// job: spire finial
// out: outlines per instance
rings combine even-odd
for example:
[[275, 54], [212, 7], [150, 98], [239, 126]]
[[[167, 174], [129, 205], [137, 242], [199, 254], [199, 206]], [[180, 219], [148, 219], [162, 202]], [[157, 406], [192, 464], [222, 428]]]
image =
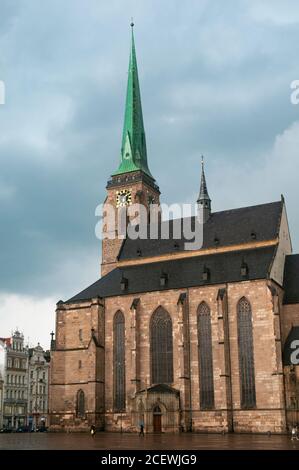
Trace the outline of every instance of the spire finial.
[[198, 205], [202, 207], [203, 209], [203, 222], [207, 221], [211, 213], [211, 201], [208, 193], [205, 175], [204, 166], [204, 157], [202, 154], [201, 159], [201, 170], [202, 168], [201, 175], [200, 190], [198, 199], [197, 200]]
[[133, 32], [134, 24], [133, 17], [131, 17], [131, 21], [130, 25], [132, 29]]

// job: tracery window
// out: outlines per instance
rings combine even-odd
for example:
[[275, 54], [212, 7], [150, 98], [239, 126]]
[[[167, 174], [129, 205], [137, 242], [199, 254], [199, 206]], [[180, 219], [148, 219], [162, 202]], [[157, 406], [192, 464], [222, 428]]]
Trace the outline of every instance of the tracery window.
[[254, 364], [253, 336], [252, 319], [252, 312], [250, 303], [244, 296], [239, 302], [237, 308], [238, 338], [239, 362], [240, 385], [241, 407], [247, 409], [256, 407], [255, 375]]
[[154, 384], [162, 383], [169, 384], [173, 382], [173, 349], [172, 326], [172, 321], [168, 312], [161, 307], [157, 307], [159, 308], [153, 313], [150, 324], [150, 336], [151, 358], [151, 382]]
[[125, 410], [125, 344], [125, 321], [123, 313], [121, 311], [117, 311], [114, 317], [113, 337], [114, 373], [114, 407], [115, 411], [121, 411]]
[[198, 341], [198, 351], [199, 373], [200, 395], [200, 408], [204, 410], [213, 409], [214, 407], [214, 390], [213, 367], [212, 337], [211, 322], [211, 315], [209, 306], [204, 301], [198, 306], [197, 317]]
[[83, 391], [84, 390], [79, 390], [77, 394], [77, 416], [80, 417], [84, 417], [85, 415], [85, 395]]

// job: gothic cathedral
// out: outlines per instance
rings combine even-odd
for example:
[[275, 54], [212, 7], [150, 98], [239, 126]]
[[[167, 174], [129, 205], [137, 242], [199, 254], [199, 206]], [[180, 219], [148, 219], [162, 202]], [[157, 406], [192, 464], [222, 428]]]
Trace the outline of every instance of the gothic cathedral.
[[174, 237], [174, 221], [170, 222], [169, 237], [161, 237], [164, 222], [158, 217], [158, 236], [153, 238], [119, 236], [119, 212], [125, 213], [126, 226], [132, 222], [126, 210], [134, 204], [143, 204], [150, 223], [151, 208], [160, 204], [160, 190], [149, 169], [133, 32], [133, 24], [120, 164], [107, 183], [107, 194], [103, 211], [115, 210], [115, 224], [103, 224], [101, 276], [96, 282], [68, 300], [57, 303], [55, 340], [51, 341], [51, 371], [49, 411], [51, 430], [88, 430], [93, 423], [101, 430], [136, 432], [140, 423], [144, 423], [145, 432], [283, 432], [298, 419], [299, 387], [299, 366], [290, 362], [288, 352], [291, 338], [299, 331], [299, 255], [293, 255], [284, 198], [270, 203], [219, 212], [212, 211], [203, 165], [197, 205], [202, 209], [203, 243], [200, 249], [186, 250], [184, 236]]

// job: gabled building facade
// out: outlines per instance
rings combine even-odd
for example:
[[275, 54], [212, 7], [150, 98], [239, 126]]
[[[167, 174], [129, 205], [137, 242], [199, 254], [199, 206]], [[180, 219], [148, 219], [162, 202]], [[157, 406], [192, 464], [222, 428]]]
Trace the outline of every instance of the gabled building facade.
[[[92, 424], [108, 431], [136, 431], [140, 422], [144, 422], [146, 432], [178, 432], [182, 430], [200, 432], [284, 432], [294, 419], [288, 408], [291, 394], [298, 401], [298, 387], [288, 388], [289, 377], [295, 369], [295, 384], [298, 384], [298, 366], [284, 365], [283, 357], [284, 343], [293, 326], [299, 326], [299, 257], [293, 255], [284, 200], [232, 210], [213, 212], [203, 165], [201, 183], [197, 202], [203, 225], [203, 243], [200, 249], [185, 250], [185, 236], [175, 237], [175, 220], [170, 223], [168, 238], [162, 236], [165, 222], [158, 219], [158, 234], [156, 238], [118, 238], [119, 229], [117, 216], [111, 233], [107, 225], [103, 227], [101, 277], [92, 285], [67, 301], [58, 303], [56, 313], [56, 338], [52, 342], [50, 392], [50, 423], [53, 430], [85, 430]], [[151, 220], [151, 207], [160, 205], [160, 190], [148, 166], [133, 30], [120, 165], [107, 184], [107, 196], [103, 208], [115, 207], [116, 214], [125, 211], [126, 223], [132, 223], [128, 210], [132, 203], [142, 204]], [[189, 221], [191, 227], [196, 225], [195, 216]]]
[[4, 380], [3, 403], [3, 419], [2, 424], [4, 428], [11, 429], [17, 429], [27, 425], [28, 384], [28, 349], [24, 344], [24, 335], [17, 330], [8, 338], [0, 338], [5, 345], [5, 367]]
[[29, 353], [28, 376], [28, 424], [31, 429], [39, 429], [47, 427], [48, 423], [48, 405], [49, 383], [50, 356], [49, 351], [44, 351], [39, 342], [35, 348], [29, 348], [28, 353]]
[[6, 361], [6, 350], [4, 340], [3, 342], [0, 338], [0, 429], [4, 428], [3, 427], [3, 414], [4, 394], [5, 375]]

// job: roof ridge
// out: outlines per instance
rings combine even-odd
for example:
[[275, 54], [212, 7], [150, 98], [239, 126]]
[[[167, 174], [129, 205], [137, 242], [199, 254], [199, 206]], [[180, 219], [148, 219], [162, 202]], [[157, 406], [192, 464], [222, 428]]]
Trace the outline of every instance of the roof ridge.
[[[212, 212], [211, 211], [211, 216], [218, 214], [225, 213], [241, 211], [241, 210], [254, 208], [266, 206], [276, 204], [281, 204], [281, 200], [276, 200], [278, 201], [267, 202], [269, 203], [264, 203], [248, 206], [244, 206], [236, 208], [228, 209]], [[197, 217], [196, 215], [192, 215], [190, 216], [185, 217], [170, 219], [162, 220], [162, 223], [171, 222], [175, 220], [181, 220], [193, 218]]]
[[211, 253], [203, 254], [196, 256], [184, 257], [148, 262], [148, 260], [144, 259], [145, 263], [132, 264], [128, 265], [118, 266], [111, 271], [112, 272], [118, 270], [122, 271], [124, 270], [137, 268], [141, 266], [148, 265], [153, 265], [171, 263], [175, 263], [179, 261], [194, 260], [217, 256], [221, 256], [226, 255], [228, 256], [233, 254], [235, 255], [244, 254], [244, 256], [250, 252], [258, 251], [259, 250], [263, 251], [276, 249], [278, 245], [265, 245], [267, 246], [250, 247], [242, 249], [242, 248], [235, 250], [236, 249], [225, 251], [220, 251]]
[[[278, 201], [273, 201], [268, 203], [264, 203], [248, 206], [244, 206], [236, 208], [223, 210], [214, 212], [211, 213], [212, 216], [217, 214], [224, 213], [235, 212], [240, 211], [245, 209], [261, 207], [276, 204], [281, 204], [281, 200], [276, 200]], [[189, 216], [162, 220], [161, 219], [161, 224], [181, 220], [189, 219], [193, 219], [198, 216], [194, 215]], [[120, 250], [119, 253], [120, 254], [127, 239], [124, 239]], [[160, 225], [160, 222], [158, 222], [157, 225]]]
[[237, 211], [245, 209], [254, 208], [270, 205], [277, 204], [281, 204], [281, 200], [276, 200], [278, 201], [272, 201], [267, 203], [263, 203], [247, 206], [237, 207], [239, 208], [227, 209], [222, 211], [212, 212], [212, 215], [215, 214], [223, 212], [226, 212]]

